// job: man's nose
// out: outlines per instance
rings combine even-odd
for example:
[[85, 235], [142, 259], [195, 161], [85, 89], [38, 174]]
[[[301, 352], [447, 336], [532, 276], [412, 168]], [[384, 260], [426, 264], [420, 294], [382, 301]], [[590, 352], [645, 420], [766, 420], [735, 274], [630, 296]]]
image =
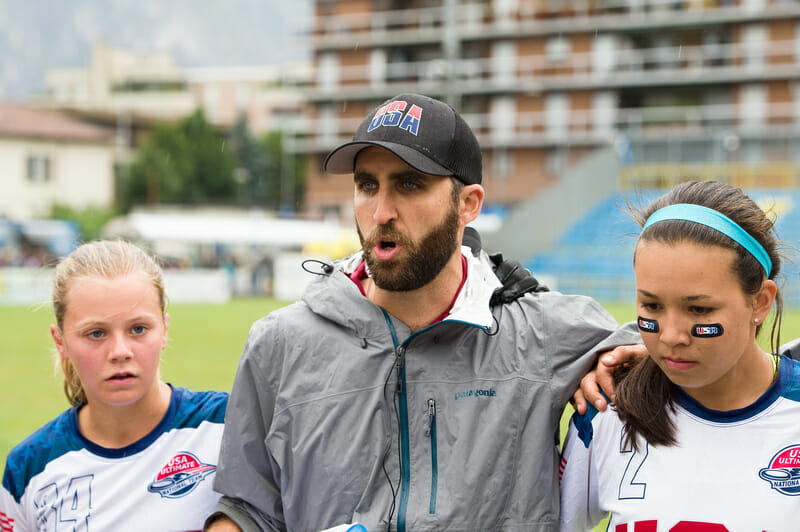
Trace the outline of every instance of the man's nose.
[[373, 218], [378, 225], [383, 225], [388, 223], [395, 219], [397, 215], [396, 206], [396, 198], [389, 191], [381, 190], [376, 196], [375, 211], [374, 209]]

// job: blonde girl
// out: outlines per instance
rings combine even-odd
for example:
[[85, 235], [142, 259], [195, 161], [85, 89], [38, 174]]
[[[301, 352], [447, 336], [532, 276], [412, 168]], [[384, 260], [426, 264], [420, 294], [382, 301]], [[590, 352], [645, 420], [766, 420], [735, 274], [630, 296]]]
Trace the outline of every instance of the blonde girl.
[[169, 320], [162, 270], [142, 249], [124, 241], [96, 241], [80, 246], [56, 266], [52, 295], [55, 323], [49, 327], [64, 376], [64, 390], [71, 407], [16, 446], [7, 458], [0, 498], [0, 523], [5, 523], [3, 530], [24, 531], [95, 530], [200, 530], [206, 515], [211, 512], [219, 496], [212, 488], [228, 394], [217, 392], [194, 392], [163, 382], [158, 374], [161, 354], [167, 344]]

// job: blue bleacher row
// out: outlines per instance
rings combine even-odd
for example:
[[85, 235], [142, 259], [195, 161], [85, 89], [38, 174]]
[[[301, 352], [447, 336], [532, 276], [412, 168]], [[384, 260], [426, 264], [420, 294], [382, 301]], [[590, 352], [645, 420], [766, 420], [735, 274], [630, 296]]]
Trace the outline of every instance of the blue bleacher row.
[[[553, 287], [563, 293], [585, 294], [604, 302], [634, 302], [635, 283], [632, 264], [632, 253], [640, 228], [629, 213], [624, 210], [627, 204], [635, 206], [645, 205], [666, 191], [656, 190], [643, 192], [617, 193], [604, 199], [559, 237], [551, 250], [535, 254], [523, 264], [539, 278], [552, 280]], [[782, 252], [789, 260], [784, 261], [782, 277], [780, 281], [786, 306], [800, 307], [800, 281], [798, 253], [800, 246], [800, 191], [784, 189], [748, 189], [744, 191], [766, 211], [775, 214], [777, 234], [782, 243]]]

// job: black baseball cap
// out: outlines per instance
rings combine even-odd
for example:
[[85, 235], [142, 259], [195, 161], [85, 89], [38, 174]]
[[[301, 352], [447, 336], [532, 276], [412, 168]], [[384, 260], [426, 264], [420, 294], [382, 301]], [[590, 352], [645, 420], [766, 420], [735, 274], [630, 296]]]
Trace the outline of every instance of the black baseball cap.
[[357, 154], [363, 149], [370, 146], [379, 146], [391, 152], [417, 171], [435, 176], [453, 176], [466, 184], [480, 184], [482, 180], [482, 159], [480, 146], [473, 132], [460, 115], [448, 104], [420, 94], [408, 93], [398, 95], [381, 104], [364, 119], [356, 131], [353, 140], [334, 149], [326, 158], [322, 168], [331, 174], [353, 173]]

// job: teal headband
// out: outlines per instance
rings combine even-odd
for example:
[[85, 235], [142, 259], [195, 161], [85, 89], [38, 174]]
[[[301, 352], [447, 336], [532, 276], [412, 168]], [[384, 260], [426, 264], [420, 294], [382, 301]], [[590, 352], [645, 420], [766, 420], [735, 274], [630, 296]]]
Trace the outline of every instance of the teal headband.
[[762, 265], [768, 278], [770, 274], [772, 266], [771, 260], [767, 252], [759, 242], [732, 220], [718, 211], [697, 204], [673, 204], [658, 210], [651, 215], [643, 226], [643, 230], [658, 222], [668, 220], [682, 220], [697, 223], [711, 228], [727, 236], [739, 244], [746, 250]]

